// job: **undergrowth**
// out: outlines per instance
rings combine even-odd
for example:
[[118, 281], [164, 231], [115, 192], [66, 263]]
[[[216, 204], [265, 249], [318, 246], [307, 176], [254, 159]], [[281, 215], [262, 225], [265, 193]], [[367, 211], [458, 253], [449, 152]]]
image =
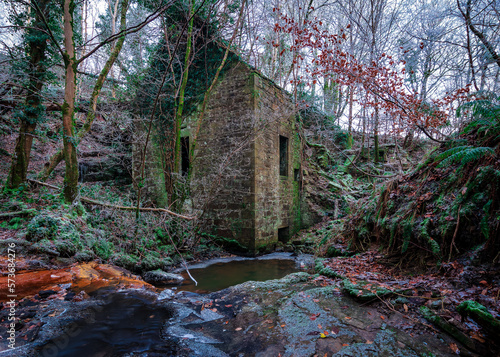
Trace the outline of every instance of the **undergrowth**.
[[[144, 212], [138, 221], [135, 217], [135, 212], [116, 210], [95, 205], [79, 206], [66, 205], [59, 194], [54, 194], [51, 189], [43, 187], [36, 189], [7, 190], [0, 193], [0, 207], [3, 212], [17, 212], [34, 207], [34, 213], [6, 219], [0, 222], [0, 230], [15, 232], [14, 238], [8, 238], [17, 244], [18, 255], [39, 255], [47, 257], [72, 261], [88, 261], [95, 260], [105, 263], [112, 263], [137, 273], [159, 269], [166, 269], [179, 263], [181, 259], [190, 260], [196, 256], [220, 252], [219, 244], [214, 242], [213, 237], [202, 236], [198, 232], [194, 224], [173, 219], [168, 216], [154, 213]], [[99, 184], [82, 185], [82, 193], [89, 197], [124, 206], [132, 205], [134, 200], [125, 193], [132, 191]]]
[[400, 263], [425, 265], [432, 261], [438, 263], [449, 260], [458, 255], [478, 246], [482, 248], [481, 257], [485, 260], [498, 262], [500, 258], [500, 201], [500, 112], [499, 98], [470, 102], [459, 109], [458, 115], [469, 115], [470, 119], [457, 137], [448, 140], [435, 150], [411, 173], [398, 179], [386, 183], [377, 194], [360, 202], [359, 207], [347, 226], [347, 233], [354, 247], [361, 250], [366, 248], [374, 240], [383, 246], [388, 253], [398, 256]]

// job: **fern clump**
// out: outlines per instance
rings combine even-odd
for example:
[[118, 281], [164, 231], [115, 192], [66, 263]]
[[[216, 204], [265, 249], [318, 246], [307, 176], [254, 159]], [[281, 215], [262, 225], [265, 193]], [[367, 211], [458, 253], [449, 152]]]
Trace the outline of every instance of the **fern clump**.
[[[377, 202], [376, 207], [364, 206], [362, 212], [352, 219], [351, 234], [355, 247], [366, 246], [366, 237], [376, 237], [389, 254], [399, 254], [401, 261], [407, 264], [427, 263], [430, 258], [439, 263], [445, 256], [449, 259], [479, 245], [483, 247], [482, 257], [492, 260], [500, 260], [500, 199], [500, 118], [499, 97], [488, 100], [476, 100], [461, 107], [458, 114], [469, 118], [460, 135], [446, 141], [439, 147], [426, 156], [425, 160], [409, 175], [387, 185], [371, 202]], [[363, 239], [359, 234], [363, 226]], [[364, 244], [357, 244], [361, 239]]]

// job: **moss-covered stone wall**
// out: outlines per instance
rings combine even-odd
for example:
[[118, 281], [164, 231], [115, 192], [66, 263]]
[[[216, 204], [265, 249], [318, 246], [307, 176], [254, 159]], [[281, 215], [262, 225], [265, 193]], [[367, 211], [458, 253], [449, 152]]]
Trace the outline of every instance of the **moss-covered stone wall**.
[[[252, 85], [249, 67], [240, 62], [226, 72], [214, 89], [210, 96], [196, 146], [191, 185], [194, 209], [203, 209], [202, 222], [203, 227], [207, 232], [237, 241], [249, 250], [255, 250], [255, 224], [254, 207], [255, 203], [254, 180], [254, 138], [255, 120], [253, 108]], [[196, 120], [189, 120], [190, 125], [186, 130], [192, 138]], [[192, 118], [198, 117], [196, 112]]]
[[[256, 123], [255, 158], [256, 204], [255, 214], [256, 218], [256, 247], [266, 246], [279, 240], [286, 241], [300, 228], [300, 180], [296, 180], [295, 170], [300, 170], [300, 144], [295, 125], [295, 108], [288, 94], [268, 80], [254, 73], [254, 90]], [[280, 175], [280, 136], [287, 138], [287, 164], [286, 175]], [[281, 228], [281, 234], [277, 233]]]
[[[257, 251], [271, 246], [280, 240], [286, 241], [301, 228], [300, 188], [300, 169], [301, 146], [295, 125], [295, 108], [290, 97], [286, 92], [242, 62], [237, 62], [225, 72], [211, 93], [195, 147], [190, 184], [190, 209], [201, 216], [201, 228], [208, 233], [237, 241], [248, 250]], [[164, 175], [161, 160], [161, 149], [154, 134], [148, 147], [144, 193], [159, 203], [165, 200]], [[189, 144], [193, 144], [199, 112], [194, 111], [184, 121], [181, 137], [189, 137]], [[287, 166], [286, 175], [280, 175], [280, 136], [287, 138]], [[145, 133], [144, 128], [136, 130], [136, 138]], [[135, 148], [134, 152], [135, 162], [141, 155]]]

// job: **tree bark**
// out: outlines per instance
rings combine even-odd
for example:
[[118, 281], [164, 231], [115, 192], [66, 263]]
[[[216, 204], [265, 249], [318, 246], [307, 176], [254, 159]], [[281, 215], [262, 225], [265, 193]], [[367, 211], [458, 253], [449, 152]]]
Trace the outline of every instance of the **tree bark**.
[[[125, 35], [124, 35], [118, 39], [118, 40], [100, 74], [94, 86], [90, 101], [91, 101], [90, 107], [87, 113], [86, 120], [82, 128], [78, 132], [74, 138], [77, 146], [90, 130], [95, 117], [95, 111], [96, 113], [98, 99], [106, 78], [118, 56], [123, 46], [125, 39]], [[49, 162], [45, 164], [44, 168], [39, 176], [42, 181], [46, 181], [51, 173], [64, 158], [63, 149], [59, 149], [49, 160]], [[126, 14], [128, 6], [128, 0], [124, 0], [122, 4], [121, 13], [121, 31], [126, 30]]]
[[66, 167], [63, 192], [64, 198], [67, 203], [71, 203], [78, 197], [78, 167], [76, 143], [74, 132], [74, 109], [76, 89], [76, 83], [77, 63], [75, 55], [75, 50], [73, 26], [73, 19], [75, 4], [73, 0], [64, 0], [63, 8], [64, 14], [64, 55], [65, 77], [64, 103], [62, 108], [63, 124], [63, 151]]
[[[6, 185], [10, 189], [15, 189], [26, 182], [33, 137], [41, 111], [43, 111], [42, 100], [40, 93], [45, 82], [45, 75], [46, 69], [45, 60], [47, 45], [47, 37], [43, 32], [35, 30], [38, 26], [40, 29], [43, 25], [43, 21], [40, 13], [35, 11], [33, 28], [28, 30], [29, 71], [28, 73], [29, 77], [28, 92], [25, 102], [25, 107], [20, 125], [19, 135], [16, 141], [15, 151], [12, 160]], [[46, 11], [48, 0], [32, 0], [37, 2], [37, 6], [42, 12]]]
[[494, 48], [491, 44], [486, 38], [483, 33], [478, 30], [472, 23], [470, 14], [472, 5], [472, 1], [468, 0], [466, 6], [466, 11], [464, 12], [460, 4], [460, 0], [457, 0], [457, 4], [460, 11], [465, 20], [468, 27], [479, 40], [481, 41], [488, 51], [499, 67], [500, 67], [500, 55], [496, 52]]

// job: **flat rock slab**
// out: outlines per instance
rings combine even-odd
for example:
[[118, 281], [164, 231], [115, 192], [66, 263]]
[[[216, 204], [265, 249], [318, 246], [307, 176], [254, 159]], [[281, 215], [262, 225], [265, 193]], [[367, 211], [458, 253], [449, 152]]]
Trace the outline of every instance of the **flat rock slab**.
[[[459, 343], [444, 335], [434, 335], [425, 329], [413, 330], [414, 322], [404, 319], [400, 314], [382, 312], [343, 295], [341, 286], [318, 286], [322, 282], [307, 273], [294, 273], [280, 279], [263, 282], [248, 282], [216, 292], [204, 295], [188, 292], [175, 293], [171, 290], [164, 290], [160, 293], [144, 288], [138, 289], [133, 285], [127, 290], [123, 284], [111, 284], [108, 288], [96, 290], [91, 296], [81, 300], [64, 298], [60, 293], [48, 295], [47, 300], [23, 299], [17, 307], [19, 330], [16, 334], [16, 349], [8, 350], [6, 340], [0, 340], [0, 356], [33, 357], [52, 355], [78, 357], [127, 355], [132, 356], [320, 356], [382, 356], [387, 357], [456, 356], [449, 347]], [[87, 266], [80, 275], [89, 278], [98, 273], [113, 277], [117, 273], [108, 269]]]
[[167, 323], [166, 330], [169, 335], [178, 338], [187, 355], [220, 356], [364, 356], [454, 356], [449, 346], [453, 341], [444, 336], [437, 337], [429, 333], [411, 336], [402, 330], [409, 322], [396, 314], [389, 315], [379, 313], [377, 309], [365, 306], [345, 296], [335, 286], [317, 287], [312, 281], [313, 277], [306, 273], [294, 273], [282, 279], [263, 282], [249, 282], [214, 293], [206, 295], [177, 294], [173, 300], [178, 307], [178, 315]]

